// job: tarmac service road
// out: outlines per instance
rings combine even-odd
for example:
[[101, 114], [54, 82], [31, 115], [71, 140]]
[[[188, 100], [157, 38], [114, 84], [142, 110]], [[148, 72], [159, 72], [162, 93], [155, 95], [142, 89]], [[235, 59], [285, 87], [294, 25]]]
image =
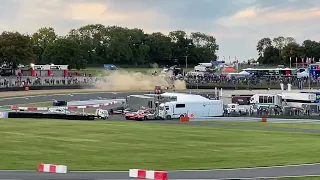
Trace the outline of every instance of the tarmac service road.
[[[246, 168], [232, 169], [203, 170], [190, 170], [172, 171], [168, 171], [168, 178], [177, 180], [182, 179], [238, 179], [269, 178], [286, 177], [315, 176], [320, 176], [320, 164], [304, 164], [300, 165], [279, 166], [267, 167]], [[60, 174], [42, 173], [34, 171], [0, 171], [0, 175], [1, 179], [22, 180], [120, 180], [131, 179], [127, 176], [129, 175], [128, 171], [93, 171], [89, 172], [83, 171], [72, 171], [65, 174]]]

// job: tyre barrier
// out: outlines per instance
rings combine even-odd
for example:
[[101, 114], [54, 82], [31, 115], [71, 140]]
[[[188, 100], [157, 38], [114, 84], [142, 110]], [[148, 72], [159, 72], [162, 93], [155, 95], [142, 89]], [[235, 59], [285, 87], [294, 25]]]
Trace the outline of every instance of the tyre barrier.
[[93, 115], [77, 115], [71, 114], [73, 115], [67, 114], [52, 114], [46, 113], [28, 112], [9, 112], [8, 114], [8, 118], [26, 118], [43, 119], [56, 119], [73, 120], [85, 120], [90, 121], [95, 120], [95, 116]]
[[67, 166], [63, 165], [46, 164], [45, 164], [42, 163], [38, 165], [38, 171], [41, 172], [56, 173], [67, 173]]
[[[75, 106], [59, 107], [59, 109], [71, 110], [78, 109], [82, 109], [97, 108], [104, 107], [117, 104], [117, 101], [112, 101], [107, 103], [101, 104], [89, 105]], [[48, 107], [23, 107], [15, 106], [11, 106], [11, 109], [14, 110], [32, 111], [47, 111], [51, 109], [58, 109], [55, 107], [50, 108]]]
[[[32, 86], [28, 86], [28, 90], [42, 90], [63, 89], [88, 89], [93, 88], [96, 86], [87, 84], [87, 85], [74, 84], [72, 85], [44, 85]], [[26, 87], [2, 87], [4, 88], [0, 88], [0, 92], [15, 91], [25, 91], [26, 89]]]
[[129, 172], [129, 177], [132, 178], [144, 179], [159, 180], [168, 180], [168, 176], [166, 171], [154, 171], [150, 170], [136, 169], [130, 169]]

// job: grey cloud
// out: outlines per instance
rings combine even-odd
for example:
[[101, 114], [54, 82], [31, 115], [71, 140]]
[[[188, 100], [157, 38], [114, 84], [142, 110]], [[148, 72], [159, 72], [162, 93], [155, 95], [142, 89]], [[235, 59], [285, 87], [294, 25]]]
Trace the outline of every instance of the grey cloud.
[[[245, 60], [251, 57], [256, 57], [255, 45], [259, 38], [267, 36], [273, 37], [282, 35], [287, 36], [291, 33], [296, 35], [299, 41], [309, 38], [315, 37], [318, 28], [316, 24], [307, 20], [302, 22], [287, 22], [276, 25], [271, 22], [265, 22], [257, 24], [249, 21], [247, 26], [235, 28], [231, 28], [223, 27], [216, 23], [216, 20], [222, 17], [235, 15], [234, 14], [249, 7], [266, 8], [271, 7], [274, 9], [286, 9], [288, 8], [300, 10], [306, 10], [311, 8], [320, 7], [320, 0], [1, 0], [0, 7], [0, 25], [8, 26], [12, 30], [17, 30], [24, 32], [32, 33], [43, 26], [51, 26], [55, 28], [57, 32], [63, 35], [73, 28], [77, 28], [92, 23], [100, 23], [105, 25], [109, 25], [134, 26], [144, 29], [151, 29], [155, 31], [180, 29], [188, 31], [198, 31], [210, 33], [215, 35], [220, 46], [219, 54], [222, 56], [238, 56], [241, 60]], [[154, 11], [168, 17], [168, 22], [162, 22], [157, 19], [151, 20], [152, 22], [139, 21], [135, 22], [112, 22], [85, 21], [75, 20], [52, 15], [44, 17], [40, 17], [35, 20], [28, 18], [30, 22], [26, 22], [23, 13], [33, 12], [32, 8], [40, 7], [55, 12], [62, 11], [66, 4], [75, 3], [82, 3], [80, 2], [91, 3], [95, 2], [107, 4], [109, 8], [107, 13], [126, 14], [138, 13], [146, 11]]]
[[13, 1], [7, 0], [1, 0], [0, 7], [0, 20], [7, 21], [11, 21], [15, 19], [16, 17], [17, 12], [19, 11], [20, 5], [18, 1], [11, 0]]
[[277, 9], [288, 8], [298, 9], [311, 8], [315, 6], [319, 6], [320, 5], [320, 1], [314, 0], [256, 0], [255, 4], [259, 7], [263, 7], [261, 8], [268, 7], [273, 7]]

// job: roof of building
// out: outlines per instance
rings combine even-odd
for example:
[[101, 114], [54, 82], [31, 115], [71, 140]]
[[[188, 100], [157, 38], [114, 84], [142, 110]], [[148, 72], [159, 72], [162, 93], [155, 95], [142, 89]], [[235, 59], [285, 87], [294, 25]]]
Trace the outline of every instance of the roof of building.
[[193, 101], [191, 102], [202, 101], [209, 101], [211, 100], [200, 95], [191, 94], [181, 93], [163, 93], [162, 96], [167, 97], [177, 97], [177, 101], [189, 102]]
[[130, 98], [131, 97], [143, 98], [148, 99], [153, 99], [153, 97], [142, 95], [131, 95], [127, 96]]

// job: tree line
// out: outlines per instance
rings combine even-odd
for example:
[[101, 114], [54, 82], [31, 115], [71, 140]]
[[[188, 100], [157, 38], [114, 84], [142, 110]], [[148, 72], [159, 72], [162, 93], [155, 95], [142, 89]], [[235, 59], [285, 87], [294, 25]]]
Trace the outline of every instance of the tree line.
[[301, 44], [297, 43], [293, 37], [285, 37], [281, 36], [274, 38], [263, 38], [257, 42], [257, 46], [258, 56], [259, 54], [258, 62], [262, 64], [274, 64], [272, 65], [279, 64], [277, 65], [284, 64], [288, 64], [295, 65], [295, 63], [312, 63], [313, 61], [318, 62], [320, 61], [320, 42], [312, 40], [306, 40]]
[[143, 65], [155, 63], [162, 65], [169, 65], [176, 60], [183, 61], [187, 58], [188, 63], [192, 64], [196, 64], [200, 62], [206, 62], [217, 58], [216, 53], [219, 48], [215, 37], [201, 32], [194, 32], [189, 35], [185, 32], [180, 30], [170, 32], [168, 35], [158, 32], [150, 34], [145, 33], [142, 29], [132, 29], [115, 26], [106, 26], [99, 24], [94, 24], [81, 27], [77, 29], [72, 29], [64, 36], [58, 36], [53, 27], [47, 27], [41, 28], [33, 34], [22, 34], [18, 32], [11, 32], [5, 31], [0, 36], [0, 63], [6, 63], [14, 68], [21, 64], [47, 64], [51, 63], [58, 64], [68, 64], [71, 68], [82, 69], [90, 65], [115, 64], [120, 65]]

